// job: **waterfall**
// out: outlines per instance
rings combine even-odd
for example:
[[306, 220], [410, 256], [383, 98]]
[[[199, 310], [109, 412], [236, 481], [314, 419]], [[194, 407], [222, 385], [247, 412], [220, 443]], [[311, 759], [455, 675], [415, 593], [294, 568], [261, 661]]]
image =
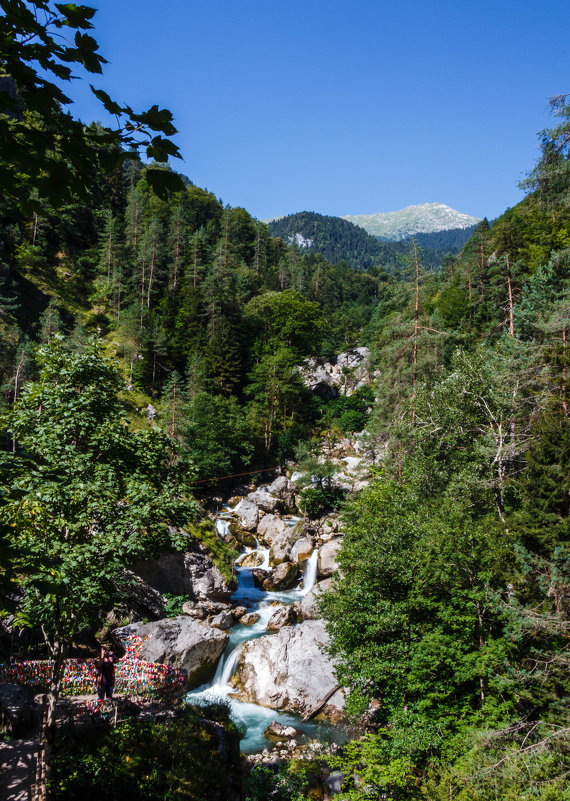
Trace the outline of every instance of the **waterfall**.
[[215, 524], [218, 535], [223, 539], [224, 539], [228, 536], [229, 532], [230, 521], [227, 519], [218, 517], [215, 521]]
[[[260, 751], [268, 744], [263, 732], [273, 719], [286, 725], [290, 725], [314, 737], [317, 731], [316, 723], [302, 723], [297, 716], [243, 702], [232, 698], [232, 689], [229, 683], [236, 669], [244, 643], [256, 637], [267, 635], [267, 622], [278, 609], [298, 601], [308, 593], [315, 584], [317, 572], [318, 548], [314, 548], [304, 567], [302, 585], [286, 591], [266, 591], [255, 585], [252, 568], [240, 567], [236, 560], [236, 576], [239, 584], [232, 596], [233, 603], [245, 606], [249, 612], [254, 612], [260, 615], [256, 623], [249, 625], [237, 623], [231, 631], [228, 643], [211, 682], [189, 692], [187, 696], [188, 701], [195, 704], [208, 703], [220, 698], [226, 699], [230, 706], [232, 718], [246, 729], [246, 735], [242, 738], [241, 747], [246, 753]], [[260, 568], [269, 571], [269, 548], [262, 547], [257, 540], [254, 548], [244, 547], [239, 558], [248, 553], [258, 552], [263, 558]], [[215, 524], [219, 535], [224, 538], [229, 530], [229, 520], [225, 511], [224, 516], [216, 519]], [[286, 522], [291, 527], [298, 524], [299, 518], [291, 516]], [[239, 507], [239, 503], [234, 509], [229, 511], [234, 514]]]
[[212, 687], [217, 687], [224, 688], [228, 686], [238, 661], [241, 650], [241, 644], [231, 650], [227, 656], [222, 657], [219, 663], [214, 677], [212, 681]]
[[303, 576], [303, 589], [301, 593], [304, 597], [312, 589], [316, 582], [318, 555], [318, 550], [316, 547], [307, 561]]

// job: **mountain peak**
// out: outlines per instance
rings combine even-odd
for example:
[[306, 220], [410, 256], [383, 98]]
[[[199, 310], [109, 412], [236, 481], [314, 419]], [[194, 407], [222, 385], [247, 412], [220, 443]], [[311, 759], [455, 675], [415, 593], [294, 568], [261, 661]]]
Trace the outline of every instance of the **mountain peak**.
[[374, 236], [393, 241], [404, 239], [417, 233], [430, 233], [461, 228], [468, 228], [479, 222], [480, 218], [465, 214], [441, 203], [425, 203], [406, 207], [398, 211], [359, 215], [344, 215], [342, 218], [359, 226]]

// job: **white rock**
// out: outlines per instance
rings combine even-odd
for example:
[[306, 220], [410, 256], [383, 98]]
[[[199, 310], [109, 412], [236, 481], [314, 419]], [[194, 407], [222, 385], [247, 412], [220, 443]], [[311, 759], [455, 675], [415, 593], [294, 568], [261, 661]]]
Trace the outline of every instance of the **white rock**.
[[[236, 695], [239, 699], [259, 704], [263, 706], [294, 712], [303, 715], [312, 713], [337, 684], [332, 661], [322, 649], [329, 641], [323, 622], [316, 620], [311, 620], [295, 626], [282, 628], [278, 633], [262, 637], [245, 643], [239, 659], [236, 680], [238, 690]], [[344, 699], [341, 691], [337, 691], [328, 702], [325, 711], [329, 716], [340, 716], [344, 705]]]
[[198, 621], [184, 615], [145, 624], [134, 624], [114, 630], [112, 635], [123, 644], [128, 636], [134, 635], [148, 638], [143, 641], [139, 651], [140, 659], [151, 662], [163, 663], [186, 669], [188, 673], [188, 681], [190, 685], [196, 685], [208, 679], [215, 671], [216, 665], [228, 641], [228, 635], [218, 629], [209, 627]]
[[254, 492], [248, 494], [247, 498], [255, 503], [258, 508], [266, 512], [273, 512], [281, 503], [279, 499], [271, 494], [264, 488], [260, 488]]
[[326, 579], [314, 585], [314, 587], [303, 598], [301, 602], [300, 610], [302, 618], [307, 619], [315, 619], [319, 618], [318, 600], [322, 593], [330, 589], [331, 583], [331, 579]]
[[234, 511], [239, 520], [240, 526], [247, 531], [253, 531], [258, 526], [259, 518], [258, 505], [248, 497], [240, 502]]
[[295, 542], [291, 550], [291, 560], [298, 564], [307, 560], [310, 556], [314, 548], [312, 539], [309, 537], [303, 537]]
[[260, 541], [267, 545], [271, 545], [274, 540], [281, 534], [285, 533], [289, 530], [287, 525], [279, 516], [272, 514], [267, 514], [259, 523], [257, 530], [257, 536]]
[[323, 545], [319, 550], [317, 570], [319, 577], [324, 578], [330, 577], [338, 569], [337, 556], [342, 546], [342, 538], [338, 537]]

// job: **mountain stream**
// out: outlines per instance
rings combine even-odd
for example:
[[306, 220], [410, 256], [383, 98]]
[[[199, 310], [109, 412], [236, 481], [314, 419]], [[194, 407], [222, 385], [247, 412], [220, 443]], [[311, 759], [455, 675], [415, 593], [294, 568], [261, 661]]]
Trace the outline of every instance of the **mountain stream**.
[[[284, 725], [293, 726], [304, 738], [335, 739], [332, 727], [313, 722], [303, 722], [299, 716], [240, 701], [232, 697], [233, 690], [230, 681], [236, 669], [242, 645], [247, 641], [269, 634], [267, 627], [269, 620], [276, 610], [302, 599], [316, 583], [318, 548], [314, 549], [306, 564], [299, 587], [286, 591], [265, 591], [254, 586], [253, 568], [240, 566], [240, 561], [248, 554], [257, 552], [264, 561], [257, 567], [269, 571], [269, 548], [262, 547], [256, 540], [256, 548], [244, 548], [235, 564], [238, 586], [232, 597], [233, 602], [260, 616], [254, 625], [237, 624], [229, 632], [229, 640], [212, 681], [188, 693], [186, 697], [188, 702], [194, 704], [205, 704], [224, 698], [229, 704], [232, 719], [242, 732], [241, 751], [245, 753], [258, 753], [271, 744], [263, 734], [268, 725], [275, 720]], [[216, 527], [221, 536], [228, 532], [229, 520], [226, 513], [216, 520]], [[292, 516], [284, 520], [289, 525], [294, 527], [301, 519]]]

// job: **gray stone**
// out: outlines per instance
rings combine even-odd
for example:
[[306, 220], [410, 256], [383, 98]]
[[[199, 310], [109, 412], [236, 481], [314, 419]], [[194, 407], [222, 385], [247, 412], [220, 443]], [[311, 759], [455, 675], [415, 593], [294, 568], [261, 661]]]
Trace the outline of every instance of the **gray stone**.
[[278, 516], [273, 514], [267, 514], [260, 522], [257, 529], [257, 536], [260, 541], [270, 546], [277, 537], [287, 532], [289, 529], [285, 522]]
[[275, 720], [269, 724], [264, 733], [266, 738], [277, 741], [282, 740], [289, 740], [295, 738], [299, 733], [296, 729], [291, 726], [286, 726]]
[[240, 527], [247, 531], [252, 531], [256, 529], [259, 521], [259, 513], [257, 504], [249, 498], [244, 498], [237, 506], [234, 510], [234, 514], [238, 517]]
[[128, 600], [127, 605], [133, 613], [132, 618], [139, 619], [143, 617], [159, 619], [165, 615], [165, 603], [161, 592], [130, 570], [125, 570], [124, 573], [125, 580], [120, 579], [117, 583], [120, 588], [124, 591]]
[[255, 547], [256, 543], [256, 539], [253, 533], [241, 529], [235, 520], [229, 521], [229, 531], [238, 542], [245, 547]]
[[294, 497], [294, 489], [291, 483], [286, 476], [279, 476], [266, 488], [269, 493], [282, 500], [284, 504], [287, 508], [291, 508], [295, 506]]
[[252, 571], [252, 576], [255, 588], [262, 588], [264, 581], [268, 578], [268, 573], [265, 569], [259, 568], [254, 568]]
[[207, 616], [207, 612], [202, 606], [192, 601], [186, 601], [182, 606], [182, 610], [184, 614], [196, 619], [203, 619]]
[[[282, 628], [279, 632], [246, 642], [242, 648], [234, 681], [237, 689], [236, 696], [242, 700], [281, 710], [289, 711], [303, 715], [311, 714], [322, 704], [323, 700], [338, 684], [331, 659], [324, 651], [329, 639], [323, 623], [317, 620], [310, 620], [295, 626]], [[323, 711], [325, 717], [338, 720], [342, 715], [344, 700], [342, 691], [337, 690], [328, 701]]]
[[330, 577], [338, 569], [338, 565], [336, 559], [339, 552], [342, 546], [342, 538], [336, 538], [325, 544], [320, 548], [318, 556], [318, 563], [317, 570], [319, 577], [326, 578]]
[[331, 583], [331, 579], [326, 579], [314, 585], [314, 587], [303, 598], [300, 605], [300, 613], [303, 619], [310, 620], [315, 619], [320, 617], [318, 606], [318, 600], [322, 593], [330, 589]]
[[240, 623], [244, 625], [252, 625], [256, 623], [259, 619], [260, 615], [254, 612], [249, 612], [245, 614], [240, 618]]
[[283, 562], [291, 560], [291, 555], [296, 535], [293, 529], [288, 527], [274, 539], [270, 547], [269, 561], [271, 565], [277, 565]]
[[299, 606], [297, 603], [277, 609], [269, 620], [267, 626], [267, 631], [278, 631], [285, 626], [291, 625], [297, 622]]
[[244, 606], [238, 606], [233, 609], [233, 611], [234, 617], [238, 620], [244, 616], [247, 612], [247, 608]]
[[337, 795], [341, 793], [342, 789], [342, 785], [345, 778], [343, 774], [339, 771], [332, 771], [329, 776], [324, 779], [324, 783], [330, 796]]
[[34, 718], [34, 694], [31, 689], [10, 683], [0, 684], [0, 729], [4, 730], [9, 736], [19, 738], [28, 733], [33, 726]]
[[210, 626], [226, 631], [230, 630], [234, 624], [235, 620], [233, 615], [231, 611], [222, 611], [209, 620], [209, 624]]
[[292, 586], [296, 579], [298, 570], [297, 565], [290, 562], [283, 562], [277, 566], [263, 583], [264, 590], [284, 590], [288, 589]]
[[255, 503], [259, 509], [269, 513], [274, 512], [277, 507], [281, 505], [280, 499], [274, 496], [264, 488], [260, 488], [254, 492], [248, 494], [247, 498]]
[[291, 550], [291, 560], [296, 563], [299, 564], [307, 560], [310, 556], [314, 548], [312, 539], [309, 537], [302, 537], [295, 542]]
[[264, 557], [260, 552], [254, 551], [244, 555], [239, 559], [237, 564], [241, 567], [246, 568], [252, 568], [259, 567], [264, 561]]
[[133, 572], [161, 594], [170, 593], [176, 595], [184, 595], [193, 600], [210, 600], [228, 601], [234, 588], [227, 583], [207, 552], [200, 544], [193, 544], [188, 551], [164, 554], [156, 559], [142, 561], [133, 566]]
[[149, 638], [142, 643], [139, 653], [140, 658], [145, 661], [164, 663], [187, 670], [189, 686], [194, 686], [205, 681], [213, 675], [217, 663], [228, 641], [228, 635], [216, 628], [211, 628], [204, 624], [187, 616], [180, 616], [145, 624], [134, 624], [114, 630], [113, 637], [123, 645], [128, 636], [134, 635]]

